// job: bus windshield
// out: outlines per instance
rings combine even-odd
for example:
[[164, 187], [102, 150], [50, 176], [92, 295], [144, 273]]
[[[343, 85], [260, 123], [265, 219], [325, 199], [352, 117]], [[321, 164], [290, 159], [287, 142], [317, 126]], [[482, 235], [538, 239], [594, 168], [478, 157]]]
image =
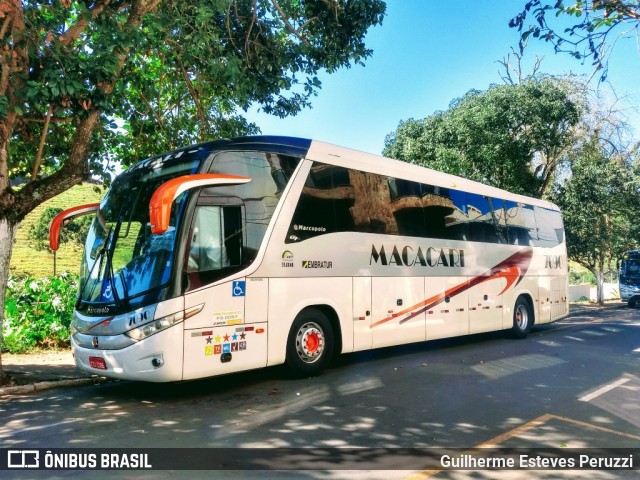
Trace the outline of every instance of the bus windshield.
[[640, 283], [640, 256], [636, 255], [633, 256], [629, 255], [625, 255], [625, 257], [623, 260], [621, 271], [622, 276], [633, 279], [637, 282], [635, 283]]
[[162, 183], [177, 176], [196, 173], [207, 153], [197, 148], [188, 152], [179, 152], [143, 162], [134, 166], [115, 180], [101, 204], [88, 234], [81, 269], [80, 300], [85, 302], [111, 304], [142, 294], [167, 283], [170, 279], [176, 230], [186, 196], [186, 192], [175, 200], [168, 230], [163, 235], [152, 235], [149, 222], [149, 202], [154, 192]]

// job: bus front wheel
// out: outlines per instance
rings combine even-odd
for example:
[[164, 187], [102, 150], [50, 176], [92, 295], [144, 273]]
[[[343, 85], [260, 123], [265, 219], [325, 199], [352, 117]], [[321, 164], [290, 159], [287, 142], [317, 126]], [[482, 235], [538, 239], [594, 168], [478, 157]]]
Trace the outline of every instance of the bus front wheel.
[[528, 334], [534, 321], [533, 313], [529, 302], [523, 297], [519, 297], [516, 302], [514, 308], [513, 325], [510, 333], [516, 338], [525, 338]]
[[289, 333], [287, 345], [286, 362], [289, 368], [298, 376], [315, 376], [322, 372], [330, 362], [334, 347], [334, 336], [330, 321], [322, 311], [316, 308], [309, 308], [304, 310], [297, 316]]

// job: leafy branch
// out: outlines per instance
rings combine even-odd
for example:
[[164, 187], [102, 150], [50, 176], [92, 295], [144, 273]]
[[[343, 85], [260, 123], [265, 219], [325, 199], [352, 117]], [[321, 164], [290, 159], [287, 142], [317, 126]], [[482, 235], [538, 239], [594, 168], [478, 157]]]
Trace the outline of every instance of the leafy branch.
[[[574, 4], [567, 6], [560, 0], [529, 0], [525, 5], [523, 10], [509, 21], [509, 27], [517, 29], [520, 34], [519, 48], [521, 54], [530, 38], [539, 39], [552, 44], [557, 53], [566, 53], [581, 61], [591, 58], [595, 71], [600, 71], [600, 81], [604, 81], [607, 76], [609, 56], [618, 39], [633, 36], [637, 38], [640, 25], [640, 4], [633, 0], [577, 0]], [[553, 25], [553, 20], [549, 19], [551, 13], [556, 17], [564, 16], [575, 19], [575, 23], [560, 32]], [[609, 42], [614, 34], [613, 42]]]

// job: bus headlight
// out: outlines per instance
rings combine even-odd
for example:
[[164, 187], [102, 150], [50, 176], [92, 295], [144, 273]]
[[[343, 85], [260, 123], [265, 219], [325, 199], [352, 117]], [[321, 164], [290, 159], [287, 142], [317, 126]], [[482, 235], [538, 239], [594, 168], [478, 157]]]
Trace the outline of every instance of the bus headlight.
[[128, 331], [125, 334], [137, 341], [141, 340], [157, 333], [183, 321], [184, 319], [184, 312], [179, 312], [150, 322]]

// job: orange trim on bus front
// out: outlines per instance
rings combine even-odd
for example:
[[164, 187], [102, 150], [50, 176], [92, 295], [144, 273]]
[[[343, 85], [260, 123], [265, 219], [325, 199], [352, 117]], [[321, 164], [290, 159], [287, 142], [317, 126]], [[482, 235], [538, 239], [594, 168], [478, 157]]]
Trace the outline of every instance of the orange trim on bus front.
[[252, 180], [248, 177], [223, 174], [195, 174], [181, 176], [168, 181], [159, 186], [153, 194], [149, 204], [150, 221], [152, 234], [161, 234], [167, 231], [169, 225], [172, 203], [181, 193], [187, 190], [200, 187], [219, 185], [230, 185], [246, 183]]
[[49, 244], [52, 251], [56, 251], [59, 247], [59, 237], [61, 228], [66, 220], [72, 221], [75, 217], [92, 213], [98, 210], [100, 203], [96, 203], [94, 204], [89, 204], [76, 206], [61, 212], [54, 217], [49, 228]]

